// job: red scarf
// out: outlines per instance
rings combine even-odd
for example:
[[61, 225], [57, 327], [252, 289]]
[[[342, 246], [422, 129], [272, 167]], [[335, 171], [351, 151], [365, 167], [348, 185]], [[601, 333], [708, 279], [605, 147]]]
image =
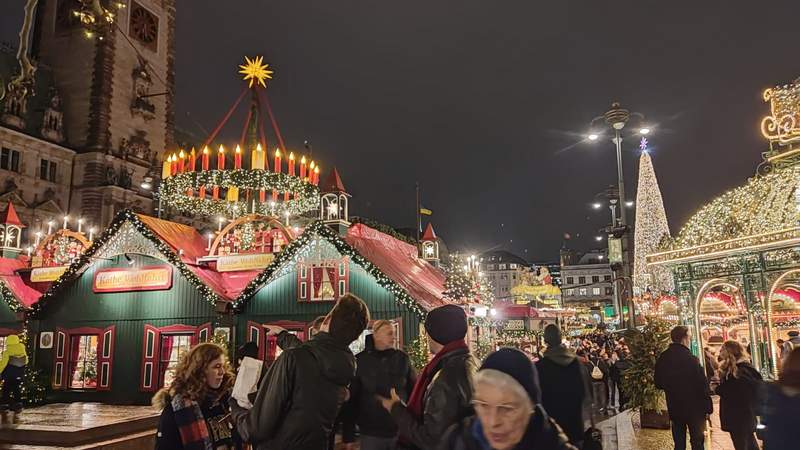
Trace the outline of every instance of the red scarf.
[[425, 367], [417, 379], [412, 391], [406, 408], [419, 420], [423, 417], [424, 407], [424, 397], [428, 387], [436, 373], [436, 370], [439, 363], [447, 354], [460, 349], [469, 349], [464, 339], [451, 342], [444, 346]]

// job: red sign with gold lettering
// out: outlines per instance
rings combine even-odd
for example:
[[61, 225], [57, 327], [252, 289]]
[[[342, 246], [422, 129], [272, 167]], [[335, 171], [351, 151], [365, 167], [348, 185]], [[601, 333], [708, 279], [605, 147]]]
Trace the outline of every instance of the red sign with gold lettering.
[[119, 268], [101, 269], [95, 272], [93, 280], [93, 292], [100, 293], [141, 291], [164, 290], [170, 289], [172, 285], [172, 267], [167, 265], [160, 266], [148, 266], [136, 268]]

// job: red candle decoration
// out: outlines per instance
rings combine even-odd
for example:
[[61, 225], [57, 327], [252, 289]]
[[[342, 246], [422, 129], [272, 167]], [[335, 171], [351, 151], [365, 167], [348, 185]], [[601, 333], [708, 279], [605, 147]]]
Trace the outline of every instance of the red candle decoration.
[[202, 199], [204, 199], [206, 194], [206, 189], [205, 185], [201, 185], [199, 188], [199, 192], [198, 197]]
[[185, 154], [183, 150], [180, 150], [179, 154], [178, 155], [178, 160], [177, 169], [178, 173], [183, 173], [185, 170]]
[[319, 181], [319, 175], [320, 171], [319, 166], [316, 166], [314, 169], [313, 183], [314, 185], [318, 185]]
[[205, 171], [209, 170], [209, 150], [207, 146], [203, 149], [202, 153], [201, 162], [201, 167], [203, 171]]
[[304, 155], [301, 159], [300, 164], [300, 176], [301, 180], [305, 179], [306, 173], [306, 159]]
[[235, 149], [234, 162], [234, 168], [237, 170], [241, 169], [242, 160], [241, 153], [241, 149], [239, 145], [237, 145]]
[[306, 181], [313, 183], [313, 179], [315, 166], [315, 162], [313, 161], [312, 160], [308, 167], [307, 179]]
[[212, 191], [212, 197], [215, 201], [216, 200], [219, 198], [219, 187], [217, 186], [213, 186]]
[[289, 192], [284, 192], [284, 201], [288, 201], [289, 199]]
[[275, 201], [276, 201], [278, 197], [278, 193], [277, 190], [272, 190], [272, 200]]
[[177, 156], [173, 153], [170, 158], [171, 158], [171, 175], [174, 176], [176, 175], [178, 171]]
[[188, 170], [193, 172], [196, 171], [196, 152], [193, 146], [189, 155], [189, 159]]
[[275, 152], [274, 163], [274, 167], [273, 169], [275, 173], [281, 173], [281, 158], [280, 149], [276, 148]]
[[262, 203], [266, 201], [266, 191], [262, 189], [259, 192], [259, 201], [262, 202]]
[[217, 169], [220, 170], [224, 170], [225, 166], [225, 162], [224, 147], [223, 145], [220, 145], [218, 152], [217, 163]]
[[288, 165], [288, 174], [291, 176], [295, 176], [295, 158], [293, 152], [290, 152], [289, 156]]

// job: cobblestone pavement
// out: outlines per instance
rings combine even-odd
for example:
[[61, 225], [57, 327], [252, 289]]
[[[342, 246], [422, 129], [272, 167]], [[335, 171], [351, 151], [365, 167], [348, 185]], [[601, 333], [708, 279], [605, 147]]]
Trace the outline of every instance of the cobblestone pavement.
[[[634, 447], [630, 450], [672, 450], [674, 447], [670, 430], [641, 429], [637, 414], [633, 418]], [[719, 410], [718, 397], [714, 396], [714, 413], [711, 417], [712, 426], [706, 433], [705, 450], [734, 450], [729, 434], [721, 430], [718, 412]], [[617, 450], [629, 450], [620, 448]], [[691, 448], [688, 444], [686, 448]]]

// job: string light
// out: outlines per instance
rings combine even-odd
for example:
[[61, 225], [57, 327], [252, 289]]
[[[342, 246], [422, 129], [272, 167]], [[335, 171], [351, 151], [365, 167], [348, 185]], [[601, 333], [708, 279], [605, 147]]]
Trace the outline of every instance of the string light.
[[643, 291], [649, 287], [654, 291], [663, 292], [670, 292], [674, 290], [673, 278], [668, 268], [661, 266], [646, 267], [646, 256], [656, 250], [663, 237], [669, 237], [670, 233], [662, 197], [650, 155], [646, 150], [646, 141], [643, 137], [642, 148], [639, 164], [639, 174], [636, 201], [637, 206], [635, 224], [634, 241], [633, 281], [635, 287], [639, 287]]

